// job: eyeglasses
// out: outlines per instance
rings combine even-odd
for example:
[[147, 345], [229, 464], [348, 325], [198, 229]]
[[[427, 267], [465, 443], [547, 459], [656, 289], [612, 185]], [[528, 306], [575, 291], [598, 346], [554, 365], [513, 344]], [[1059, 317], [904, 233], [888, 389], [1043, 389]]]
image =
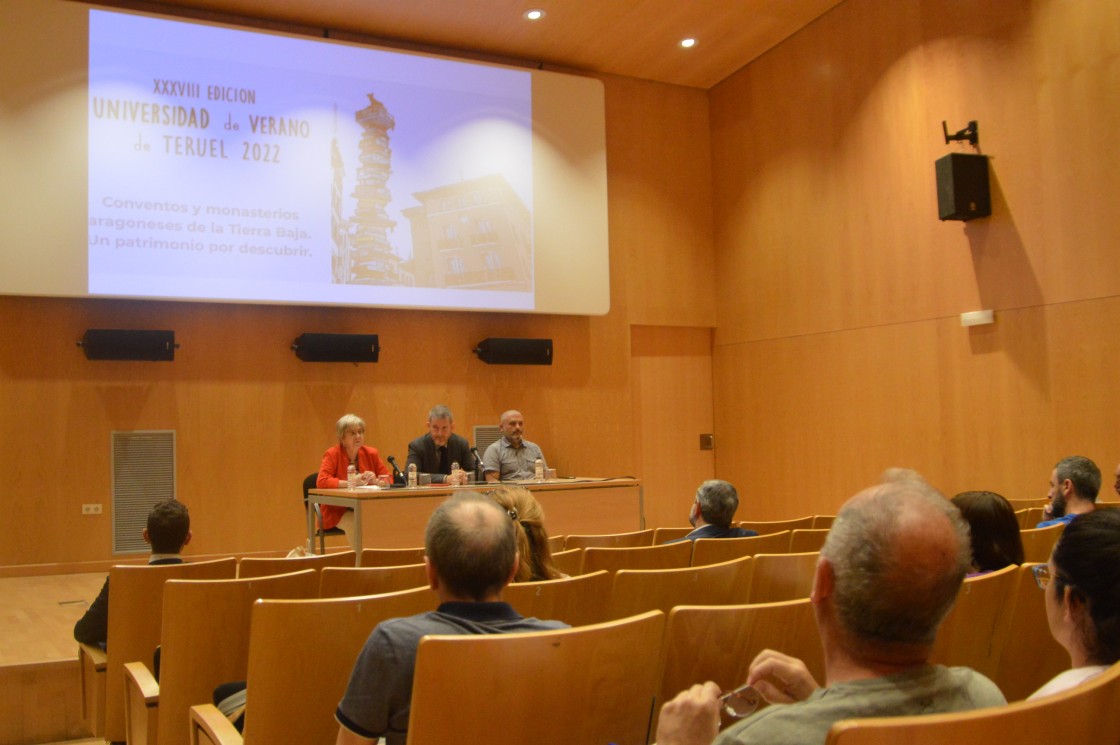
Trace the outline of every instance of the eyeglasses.
[[1032, 567], [1032, 572], [1039, 588], [1045, 590], [1050, 583], [1052, 578], [1048, 565], [1044, 564], [1040, 564]]
[[758, 707], [761, 698], [759, 692], [750, 685], [745, 684], [732, 690], [722, 693], [719, 698], [723, 710], [730, 718], [741, 719], [754, 713]]

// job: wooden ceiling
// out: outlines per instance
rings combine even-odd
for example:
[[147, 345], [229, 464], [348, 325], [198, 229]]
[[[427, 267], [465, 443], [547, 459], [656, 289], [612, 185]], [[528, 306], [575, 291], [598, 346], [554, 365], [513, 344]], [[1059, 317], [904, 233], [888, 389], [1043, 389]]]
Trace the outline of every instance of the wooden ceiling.
[[[548, 69], [575, 70], [621, 75], [704, 89], [710, 88], [832, 8], [843, 0], [165, 0], [154, 6], [209, 11], [247, 19], [343, 32], [386, 42], [478, 54], [504, 61], [528, 63]], [[524, 20], [523, 13], [531, 7], [546, 10], [546, 18], [535, 22]], [[699, 42], [691, 50], [679, 47], [680, 39], [693, 36]]]

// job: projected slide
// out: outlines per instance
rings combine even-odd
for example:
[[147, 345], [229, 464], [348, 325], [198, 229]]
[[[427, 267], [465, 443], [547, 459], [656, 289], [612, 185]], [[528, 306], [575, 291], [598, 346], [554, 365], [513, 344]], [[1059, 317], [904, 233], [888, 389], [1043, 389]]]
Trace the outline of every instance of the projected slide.
[[88, 290], [91, 295], [160, 297], [451, 308], [534, 309], [532, 90], [530, 72], [95, 10], [89, 13], [88, 164]]

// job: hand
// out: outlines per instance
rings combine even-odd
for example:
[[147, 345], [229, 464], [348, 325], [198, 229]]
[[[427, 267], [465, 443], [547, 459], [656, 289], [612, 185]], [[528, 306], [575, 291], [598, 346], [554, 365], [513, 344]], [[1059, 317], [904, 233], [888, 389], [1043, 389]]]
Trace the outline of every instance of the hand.
[[1052, 501], [1046, 504], [1043, 508], [1043, 520], [1051, 519], [1053, 515], [1053, 505]]
[[360, 480], [363, 485], [368, 485], [376, 481], [378, 475], [371, 471], [365, 471], [360, 474]]
[[719, 704], [720, 688], [714, 683], [710, 681], [701, 684], [693, 685], [688, 691], [683, 691], [663, 706], [658, 724], [656, 742], [660, 745], [709, 745], [718, 734], [720, 722]]
[[790, 703], [804, 700], [820, 687], [801, 660], [775, 651], [767, 649], [760, 652], [752, 662], [749, 669], [747, 683], [753, 686], [769, 703]]

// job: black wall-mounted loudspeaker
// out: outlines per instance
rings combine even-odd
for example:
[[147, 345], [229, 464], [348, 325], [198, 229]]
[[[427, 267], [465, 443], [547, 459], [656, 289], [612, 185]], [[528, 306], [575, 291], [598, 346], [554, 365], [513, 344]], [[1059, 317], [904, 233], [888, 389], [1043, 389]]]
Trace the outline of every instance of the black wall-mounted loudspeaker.
[[379, 357], [379, 340], [377, 334], [304, 333], [295, 339], [292, 348], [299, 359], [305, 362], [377, 362]]
[[506, 364], [551, 365], [553, 357], [553, 345], [551, 339], [491, 338], [480, 341], [474, 351], [479, 359], [488, 364]]
[[942, 221], [955, 220], [965, 221], [976, 218], [990, 216], [991, 206], [988, 157], [980, 154], [953, 153], [942, 157], [935, 162], [937, 186], [939, 217]]
[[176, 347], [173, 330], [88, 329], [78, 344], [82, 349], [87, 359], [94, 360], [169, 361], [173, 361]]

